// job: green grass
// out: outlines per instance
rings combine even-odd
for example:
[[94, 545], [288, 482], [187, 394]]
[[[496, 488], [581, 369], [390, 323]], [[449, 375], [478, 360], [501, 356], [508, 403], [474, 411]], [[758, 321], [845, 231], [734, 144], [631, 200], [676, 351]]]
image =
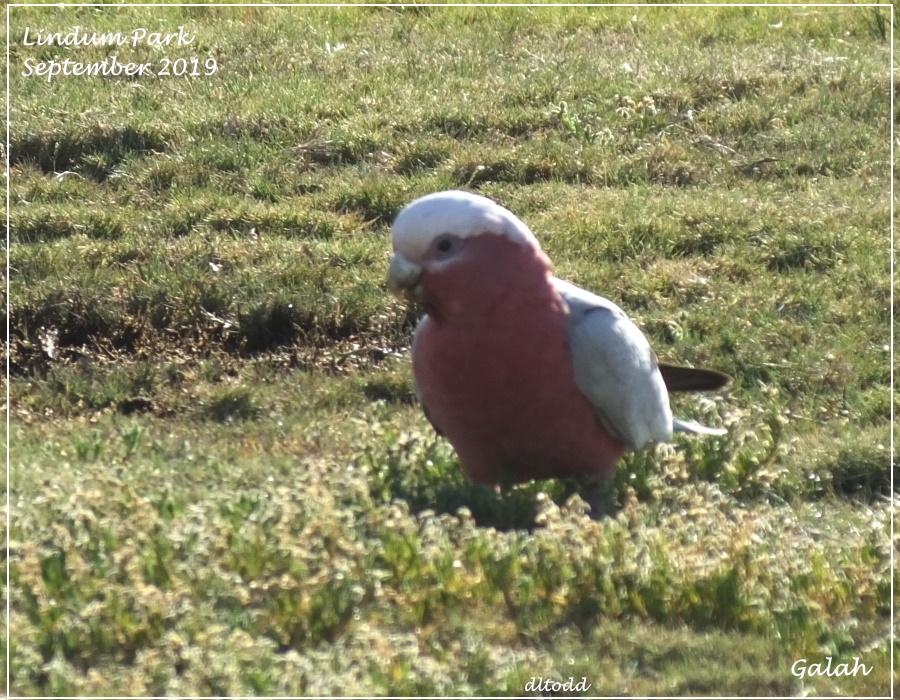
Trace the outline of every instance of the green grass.
[[[884, 8], [229, 8], [46, 8], [11, 9], [10, 254], [11, 528], [11, 693], [21, 695], [520, 695], [531, 678], [588, 680], [590, 695], [888, 695], [890, 688], [890, 505], [891, 499], [889, 323], [889, 17]], [[501, 495], [466, 482], [451, 448], [433, 433], [417, 406], [407, 350], [417, 314], [389, 297], [384, 286], [391, 219], [413, 197], [452, 186], [484, 193], [510, 208], [531, 226], [563, 276], [626, 307], [664, 360], [721, 368], [736, 380], [722, 396], [678, 398], [678, 414], [727, 425], [729, 435], [626, 457], [612, 486], [615, 516], [594, 523], [572, 483], [528, 483]], [[120, 61], [215, 57], [218, 74], [197, 79], [25, 79], [19, 68], [26, 58], [102, 61], [106, 49], [22, 46], [25, 27], [67, 32], [75, 23], [96, 32], [185, 29], [198, 37], [188, 49], [118, 48]], [[871, 666], [870, 675], [796, 678], [793, 662], [826, 663]]]

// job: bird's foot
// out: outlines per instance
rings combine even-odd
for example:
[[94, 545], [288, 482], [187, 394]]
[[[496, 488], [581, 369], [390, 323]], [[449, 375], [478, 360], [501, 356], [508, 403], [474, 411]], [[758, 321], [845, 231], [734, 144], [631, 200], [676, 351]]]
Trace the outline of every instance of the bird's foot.
[[618, 510], [612, 478], [605, 476], [593, 476], [589, 477], [582, 477], [576, 480], [582, 498], [590, 508], [589, 514], [592, 520], [598, 521], [605, 517], [614, 517]]

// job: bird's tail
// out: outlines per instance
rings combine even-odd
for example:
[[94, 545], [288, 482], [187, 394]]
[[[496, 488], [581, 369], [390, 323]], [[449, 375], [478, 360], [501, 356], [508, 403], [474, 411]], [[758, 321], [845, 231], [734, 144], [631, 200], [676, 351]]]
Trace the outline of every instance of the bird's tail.
[[694, 421], [688, 420], [684, 420], [673, 418], [673, 431], [694, 435], [708, 435], [719, 436], [727, 434], [727, 430], [722, 428], [715, 428], [702, 425]]
[[716, 390], [726, 387], [731, 381], [731, 377], [724, 373], [714, 370], [699, 368], [693, 368], [670, 364], [663, 362], [658, 362], [658, 367], [668, 391], [672, 392], [683, 391], [709, 391]]

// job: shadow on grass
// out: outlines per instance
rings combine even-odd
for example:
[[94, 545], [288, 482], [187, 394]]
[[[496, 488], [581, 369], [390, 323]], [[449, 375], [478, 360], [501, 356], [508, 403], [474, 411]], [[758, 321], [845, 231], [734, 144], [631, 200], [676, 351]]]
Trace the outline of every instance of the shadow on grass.
[[102, 183], [118, 165], [130, 155], [161, 153], [168, 149], [173, 136], [158, 125], [133, 125], [114, 127], [97, 124], [79, 124], [23, 134], [12, 134], [10, 160], [13, 165], [20, 162], [33, 161], [45, 174], [74, 169]]
[[438, 438], [419, 435], [402, 435], [392, 440], [385, 454], [367, 451], [366, 458], [371, 473], [370, 490], [376, 501], [389, 502], [397, 498], [408, 503], [411, 512], [418, 514], [426, 510], [442, 513], [456, 514], [460, 508], [467, 508], [478, 526], [495, 528], [502, 531], [521, 529], [530, 531], [537, 526], [538, 494], [544, 493], [560, 506], [577, 490], [573, 483], [554, 479], [528, 482], [499, 493], [492, 487], [472, 482], [465, 477], [457, 458], [448, 444]]

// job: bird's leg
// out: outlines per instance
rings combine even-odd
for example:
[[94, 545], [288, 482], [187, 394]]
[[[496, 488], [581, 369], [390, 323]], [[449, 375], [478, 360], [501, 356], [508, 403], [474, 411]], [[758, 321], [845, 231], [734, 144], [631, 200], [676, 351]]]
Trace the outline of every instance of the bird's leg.
[[618, 509], [615, 498], [615, 491], [613, 487], [613, 480], [611, 475], [593, 475], [580, 477], [576, 480], [583, 499], [590, 507], [590, 517], [594, 520], [599, 520], [606, 516], [614, 517]]
[[497, 482], [494, 484], [495, 494], [498, 498], [502, 497], [509, 493], [513, 486], [517, 483], [516, 472], [506, 465], [502, 465], [499, 470]]

